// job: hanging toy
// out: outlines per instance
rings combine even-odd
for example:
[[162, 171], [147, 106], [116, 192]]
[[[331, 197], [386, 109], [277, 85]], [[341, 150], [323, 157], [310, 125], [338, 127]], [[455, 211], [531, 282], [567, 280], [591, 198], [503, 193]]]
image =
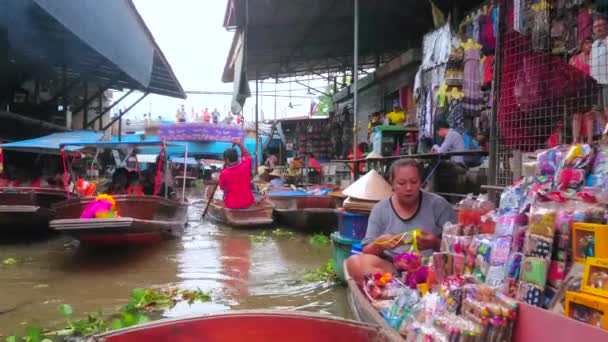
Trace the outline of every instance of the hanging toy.
[[117, 210], [115, 201], [113, 197], [109, 195], [105, 194], [101, 194], [96, 197], [94, 201], [89, 203], [85, 208], [81, 215], [80, 219], [106, 218], [115, 218], [120, 217]]

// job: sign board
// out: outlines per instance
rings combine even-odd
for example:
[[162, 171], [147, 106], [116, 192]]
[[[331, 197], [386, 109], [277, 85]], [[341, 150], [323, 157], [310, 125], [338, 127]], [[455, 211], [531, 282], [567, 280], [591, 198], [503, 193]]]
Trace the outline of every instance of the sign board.
[[179, 123], [181, 124], [161, 125], [159, 126], [158, 135], [161, 140], [178, 141], [206, 141], [229, 142], [235, 139], [244, 139], [246, 132], [242, 127], [234, 125], [230, 125], [203, 123]]

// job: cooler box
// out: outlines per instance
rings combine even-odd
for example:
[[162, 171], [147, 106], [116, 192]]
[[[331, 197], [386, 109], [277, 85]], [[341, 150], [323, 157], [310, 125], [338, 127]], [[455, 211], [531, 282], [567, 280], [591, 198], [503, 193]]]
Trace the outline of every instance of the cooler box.
[[366, 233], [369, 215], [357, 213], [349, 212], [340, 212], [338, 218], [338, 226], [339, 234], [343, 237], [351, 239], [355, 239], [360, 240], [364, 238]]
[[338, 277], [342, 282], [345, 282], [345, 278], [343, 265], [345, 260], [351, 255], [351, 251], [354, 244], [360, 244], [361, 240], [346, 238], [340, 235], [338, 231], [331, 234], [332, 246], [332, 253], [334, 265], [335, 270]]

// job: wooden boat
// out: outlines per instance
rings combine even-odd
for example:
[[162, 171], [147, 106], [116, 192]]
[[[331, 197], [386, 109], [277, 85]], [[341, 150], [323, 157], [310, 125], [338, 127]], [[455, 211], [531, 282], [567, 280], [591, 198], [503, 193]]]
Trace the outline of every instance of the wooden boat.
[[81, 214], [88, 203], [94, 201], [94, 197], [78, 198], [65, 201], [55, 204], [56, 218], [50, 222], [51, 228], [72, 236], [81, 241], [81, 243], [98, 245], [142, 243], [159, 241], [164, 238], [181, 235], [187, 221], [187, 203], [177, 201], [155, 196], [133, 196], [119, 195], [114, 197], [118, 212], [121, 217], [106, 219], [80, 219]]
[[[208, 209], [207, 218], [213, 221], [230, 226], [240, 228], [249, 228], [267, 226], [273, 224], [273, 205], [267, 201], [263, 200], [245, 209], [230, 209], [225, 207], [223, 200], [212, 199]], [[204, 206], [206, 206], [208, 202], [204, 201]]]
[[274, 214], [278, 223], [287, 225], [296, 229], [314, 232], [323, 232], [330, 233], [336, 230], [337, 224], [336, 201], [333, 197], [327, 196], [305, 195], [296, 195], [292, 196], [280, 194], [281, 195], [275, 195], [271, 192], [267, 197], [270, 202], [274, 205]]
[[20, 187], [14, 188], [0, 187], [0, 227], [5, 232], [9, 231], [17, 233], [22, 233], [49, 230], [49, 221], [53, 218], [54, 210], [50, 207], [55, 203], [66, 200], [66, 193], [64, 189]]
[[347, 286], [347, 298], [353, 317], [357, 320], [365, 323], [377, 325], [392, 332], [392, 340], [399, 341], [405, 340], [394, 330], [393, 330], [380, 314], [378, 310], [373, 306], [367, 297], [349, 274], [346, 261], [343, 263], [345, 278]]
[[225, 313], [203, 316], [159, 321], [99, 335], [92, 338], [93, 341], [104, 342], [161, 341], [183, 342], [188, 341], [225, 342], [240, 341], [257, 342], [276, 341], [307, 342], [311, 341], [322, 342], [333, 342], [338, 341], [361, 342], [373, 341], [382, 342], [394, 341], [389, 331], [380, 327], [318, 314], [267, 310], [256, 310], [254, 311], [234, 311]]

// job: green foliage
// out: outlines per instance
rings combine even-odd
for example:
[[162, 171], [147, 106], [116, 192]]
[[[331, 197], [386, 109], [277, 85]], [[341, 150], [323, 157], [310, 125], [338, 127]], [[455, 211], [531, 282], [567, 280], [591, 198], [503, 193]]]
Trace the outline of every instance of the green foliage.
[[269, 236], [268, 236], [266, 231], [262, 231], [261, 233], [257, 235], [251, 234], [249, 236], [250, 241], [255, 244], [257, 243], [261, 243], [265, 242], [269, 240]]
[[[87, 336], [111, 330], [115, 330], [149, 322], [152, 319], [146, 314], [150, 312], [156, 312], [166, 308], [172, 308], [180, 301], [184, 301], [191, 305], [196, 302], [207, 302], [211, 301], [211, 296], [207, 293], [200, 290], [179, 290], [176, 288], [171, 288], [160, 290], [148, 290], [136, 288], [132, 291], [129, 303], [121, 308], [118, 312], [109, 316], [105, 316], [101, 311], [90, 313], [85, 318], [76, 320], [71, 318], [74, 314], [74, 310], [72, 306], [68, 304], [59, 304], [58, 311], [66, 318], [67, 328], [46, 334], [46, 336]], [[45, 335], [40, 328], [29, 327], [26, 331], [26, 337], [23, 339], [27, 342], [51, 342], [47, 339], [44, 339]], [[18, 336], [9, 336], [5, 342], [15, 342], [19, 341]]]
[[5, 265], [13, 265], [17, 263], [17, 260], [13, 258], [7, 258], [2, 261], [2, 263]]
[[284, 228], [277, 228], [272, 231], [272, 234], [275, 236], [293, 236], [294, 234], [294, 233]]
[[325, 247], [325, 246], [329, 245], [330, 241], [330, 240], [326, 235], [322, 234], [314, 234], [310, 239], [309, 241], [311, 245], [317, 248]]
[[332, 85], [328, 85], [325, 89], [325, 91], [324, 92], [328, 95], [322, 94], [317, 98], [318, 107], [318, 111], [315, 113], [318, 115], [327, 115], [332, 110], [333, 106], [333, 98], [334, 90]]
[[337, 275], [335, 271], [334, 266], [333, 260], [330, 259], [327, 263], [315, 269], [305, 271], [303, 279], [307, 282], [317, 282], [321, 281], [326, 282], [333, 282], [337, 279]]

